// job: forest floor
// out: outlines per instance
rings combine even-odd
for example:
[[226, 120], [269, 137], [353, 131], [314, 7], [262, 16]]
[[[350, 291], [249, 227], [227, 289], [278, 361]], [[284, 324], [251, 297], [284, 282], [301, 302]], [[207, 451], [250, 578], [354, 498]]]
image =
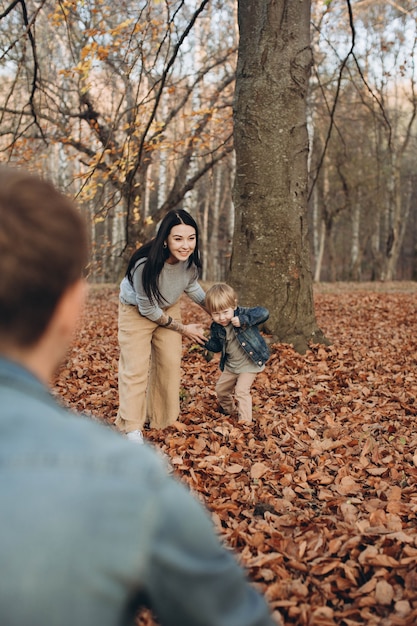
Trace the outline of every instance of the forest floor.
[[[265, 595], [280, 624], [309, 626], [352, 625], [410, 626], [417, 623], [417, 283], [320, 284], [314, 287], [317, 323], [331, 342], [330, 346], [314, 345], [302, 356], [286, 344], [274, 344], [265, 371], [258, 376], [253, 388], [254, 422], [250, 427], [217, 413], [214, 386], [219, 374], [217, 356], [207, 363], [199, 349], [184, 340], [182, 402], [181, 420], [164, 431], [146, 430], [146, 438], [169, 455], [175, 473], [206, 505], [220, 534], [247, 570], [254, 585]], [[55, 390], [71, 408], [90, 414], [111, 425], [117, 412], [117, 287], [92, 287], [76, 340], [55, 380]], [[209, 327], [209, 316], [185, 299], [182, 312], [186, 321], [199, 321]], [[156, 623], [147, 611], [138, 618], [139, 625], [150, 626]]]

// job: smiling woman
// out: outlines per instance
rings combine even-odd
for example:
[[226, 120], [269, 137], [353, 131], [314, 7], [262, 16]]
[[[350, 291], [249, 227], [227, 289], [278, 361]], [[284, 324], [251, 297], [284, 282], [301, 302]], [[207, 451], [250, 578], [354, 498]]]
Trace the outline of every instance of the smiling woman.
[[182, 324], [179, 300], [184, 292], [195, 302], [203, 306], [205, 294], [198, 281], [198, 273], [201, 266], [198, 243], [198, 226], [190, 214], [180, 209], [168, 213], [162, 221], [155, 238], [137, 250], [131, 257], [125, 276], [120, 285], [118, 335], [120, 351], [118, 379], [119, 389], [119, 407], [116, 424], [128, 438], [137, 442], [143, 442], [142, 429], [147, 421], [152, 428], [165, 428], [177, 420], [179, 415], [180, 370], [182, 349], [181, 335], [186, 336], [201, 344], [206, 340], [200, 324]]
[[187, 260], [194, 251], [196, 246], [197, 237], [194, 227], [184, 224], [180, 224], [172, 228], [167, 238], [167, 244], [165, 244], [168, 248], [170, 255], [166, 261], [170, 264], [174, 264], [180, 261]]

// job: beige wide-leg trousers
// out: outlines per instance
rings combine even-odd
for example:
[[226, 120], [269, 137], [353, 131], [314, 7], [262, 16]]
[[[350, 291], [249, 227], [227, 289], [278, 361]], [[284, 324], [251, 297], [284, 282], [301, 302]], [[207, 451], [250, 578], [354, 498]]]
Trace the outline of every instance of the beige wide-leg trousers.
[[[148, 420], [151, 428], [162, 429], [170, 425], [178, 419], [180, 408], [179, 399], [182, 347], [182, 338], [179, 333], [162, 327], [139, 314], [137, 307], [119, 303], [118, 336], [120, 351], [118, 376], [119, 394], [119, 408], [115, 425], [123, 432], [130, 432], [137, 429], [142, 430]], [[174, 319], [181, 321], [180, 304], [176, 304], [163, 311]]]

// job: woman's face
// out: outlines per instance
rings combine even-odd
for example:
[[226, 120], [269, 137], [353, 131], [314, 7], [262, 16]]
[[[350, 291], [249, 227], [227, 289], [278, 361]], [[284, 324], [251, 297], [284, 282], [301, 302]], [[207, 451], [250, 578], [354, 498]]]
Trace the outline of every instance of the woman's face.
[[168, 263], [173, 264], [177, 263], [180, 261], [186, 261], [195, 250], [197, 238], [195, 229], [191, 226], [183, 224], [179, 224], [172, 228], [166, 242], [170, 255], [167, 260]]

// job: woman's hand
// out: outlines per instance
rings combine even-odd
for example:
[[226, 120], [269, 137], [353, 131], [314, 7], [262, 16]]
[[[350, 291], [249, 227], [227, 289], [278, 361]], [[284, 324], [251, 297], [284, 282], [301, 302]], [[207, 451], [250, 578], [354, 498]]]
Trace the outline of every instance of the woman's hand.
[[198, 343], [202, 345], [207, 341], [207, 337], [204, 334], [204, 330], [202, 325], [198, 324], [188, 324], [183, 326], [184, 329], [182, 334], [190, 338]]

